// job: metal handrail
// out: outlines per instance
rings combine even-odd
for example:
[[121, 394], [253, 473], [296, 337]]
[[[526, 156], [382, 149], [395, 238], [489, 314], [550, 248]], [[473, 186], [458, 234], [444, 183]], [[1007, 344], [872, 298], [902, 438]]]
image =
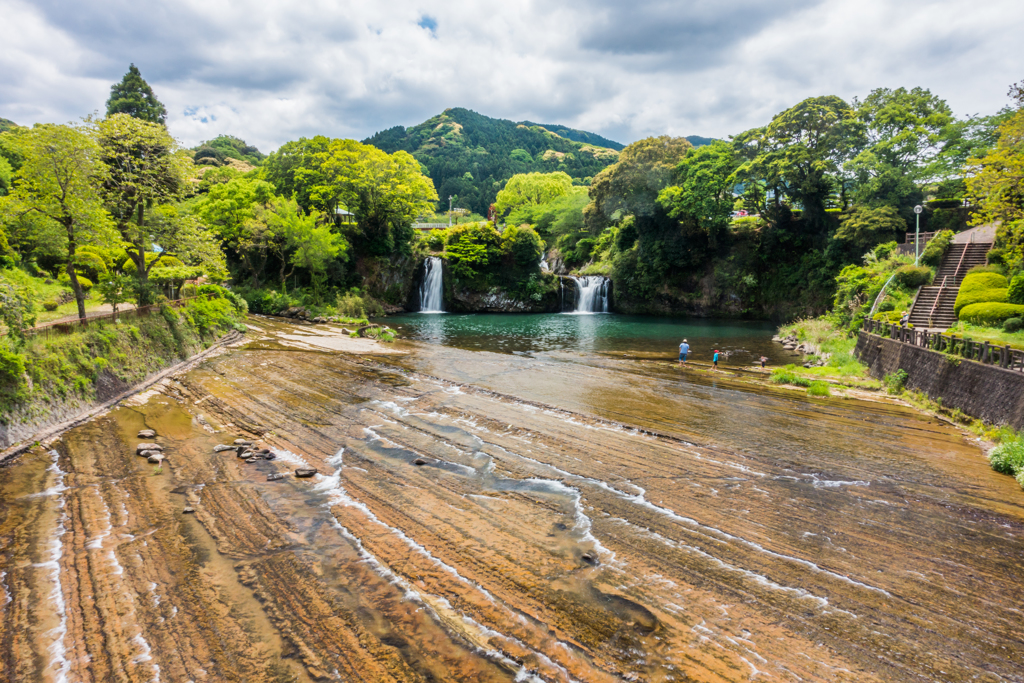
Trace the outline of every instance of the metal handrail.
[[956, 283], [960, 268], [968, 250], [968, 245], [964, 244], [963, 250], [955, 272], [954, 273], [954, 283]]
[[933, 317], [943, 291], [947, 277], [948, 276], [943, 276], [942, 282], [940, 285], [939, 290], [933, 303], [933, 305], [928, 317], [929, 328], [933, 326]]

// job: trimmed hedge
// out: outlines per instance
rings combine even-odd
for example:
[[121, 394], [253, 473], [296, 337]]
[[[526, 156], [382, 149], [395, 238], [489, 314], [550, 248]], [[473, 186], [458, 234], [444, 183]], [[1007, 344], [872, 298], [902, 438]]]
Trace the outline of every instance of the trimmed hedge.
[[1008, 302], [1016, 304], [1024, 304], [1024, 273], [1019, 273], [1013, 277], [1008, 288]]
[[1004, 321], [1010, 318], [1018, 318], [1024, 316], [1024, 305], [995, 302], [985, 302], [966, 305], [959, 313], [959, 319], [976, 324], [992, 326], [999, 326]]
[[929, 283], [933, 274], [931, 268], [921, 266], [905, 265], [896, 270], [895, 277], [895, 282], [908, 288], [916, 288]]
[[960, 318], [960, 312], [965, 306], [987, 302], [1007, 302], [1007, 281], [1005, 277], [997, 273], [987, 272], [969, 273], [964, 279], [960, 287], [954, 307], [956, 313]]

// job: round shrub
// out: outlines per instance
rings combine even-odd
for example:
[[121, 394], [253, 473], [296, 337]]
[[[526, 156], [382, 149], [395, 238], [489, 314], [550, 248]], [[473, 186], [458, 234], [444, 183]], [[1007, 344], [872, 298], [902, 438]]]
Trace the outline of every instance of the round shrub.
[[58, 302], [54, 301], [47, 301], [43, 303], [44, 309], [49, 312], [55, 311], [59, 306]]
[[1003, 325], [1004, 332], [1013, 333], [1020, 331], [1024, 325], [1024, 320], [1019, 317], [1007, 318]]
[[1007, 302], [1007, 288], [1008, 284], [1005, 276], [997, 273], [987, 272], [969, 273], [964, 279], [960, 287], [954, 307], [958, 316], [963, 308], [968, 305], [986, 302]]
[[1024, 271], [1014, 276], [1010, 282], [1007, 294], [1007, 299], [1009, 303], [1020, 304], [1024, 304]]
[[959, 313], [959, 319], [976, 324], [991, 326], [998, 326], [1008, 319], [1024, 317], [1024, 305], [994, 302], [973, 303], [962, 308]]
[[[76, 272], [78, 282], [82, 289], [87, 292], [92, 289], [93, 283], [90, 279], [81, 274]], [[58, 282], [70, 287], [70, 278], [65, 271], [58, 276]]]
[[919, 266], [908, 265], [898, 268], [895, 274], [895, 282], [908, 288], [916, 288], [929, 283], [932, 276], [932, 271], [929, 267]]
[[990, 464], [993, 470], [1005, 474], [1014, 475], [1019, 473], [1024, 467], [1024, 441], [1015, 438], [1014, 440], [1006, 441], [995, 447], [989, 455]]
[[887, 300], [878, 305], [878, 312], [887, 312], [895, 310], [895, 304], [892, 300]]

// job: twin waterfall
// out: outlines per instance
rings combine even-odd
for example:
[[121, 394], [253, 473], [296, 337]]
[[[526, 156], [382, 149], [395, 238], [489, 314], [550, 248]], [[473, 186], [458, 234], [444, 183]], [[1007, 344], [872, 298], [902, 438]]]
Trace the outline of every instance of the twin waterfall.
[[583, 276], [570, 278], [577, 284], [578, 292], [574, 313], [578, 314], [593, 313], [609, 313], [609, 288], [610, 280], [602, 276]]
[[427, 257], [424, 263], [425, 272], [420, 289], [420, 313], [438, 313], [443, 312], [443, 269], [442, 260], [437, 257]]

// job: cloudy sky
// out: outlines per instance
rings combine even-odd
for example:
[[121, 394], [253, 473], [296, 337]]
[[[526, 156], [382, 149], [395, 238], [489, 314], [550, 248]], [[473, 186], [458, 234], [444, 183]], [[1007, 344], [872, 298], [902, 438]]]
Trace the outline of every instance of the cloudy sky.
[[414, 125], [448, 107], [464, 106], [494, 117], [571, 125], [627, 143], [652, 134], [726, 136], [766, 122], [773, 114], [811, 95], [835, 94], [850, 100], [877, 87], [924, 86], [947, 100], [957, 114], [992, 113], [1007, 104], [1008, 85], [1024, 78], [1024, 4], [1019, 0], [593, 0], [447, 0], [303, 0], [75, 0], [0, 0], [0, 116], [23, 124], [70, 121], [104, 108], [110, 87], [134, 61], [169, 111], [169, 130], [188, 146], [227, 132], [270, 151], [289, 139], [316, 134], [360, 139], [392, 125]]

